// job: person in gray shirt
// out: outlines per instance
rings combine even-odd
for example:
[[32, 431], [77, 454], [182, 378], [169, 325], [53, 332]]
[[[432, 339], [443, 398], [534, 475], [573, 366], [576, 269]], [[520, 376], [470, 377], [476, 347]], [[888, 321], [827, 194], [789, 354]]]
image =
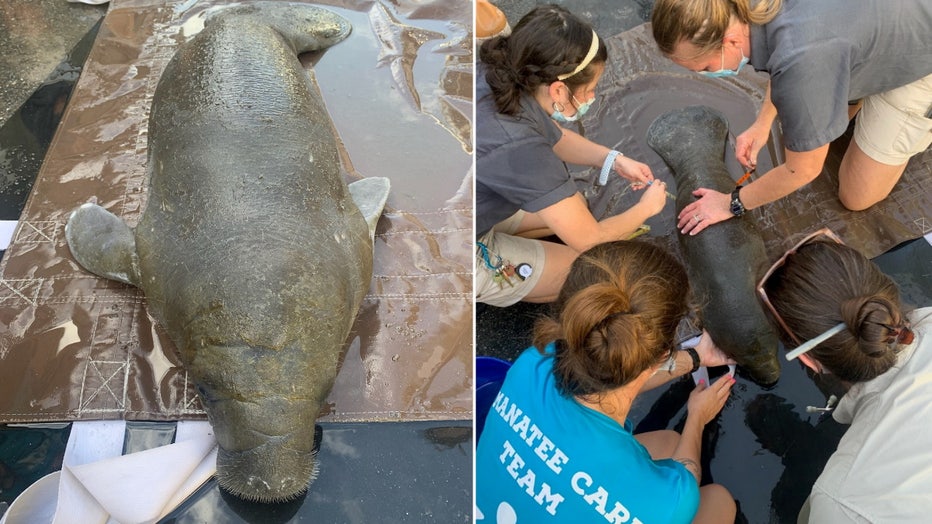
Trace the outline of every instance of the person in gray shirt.
[[746, 62], [770, 75], [768, 93], [755, 122], [736, 139], [736, 159], [749, 169], [754, 167], [759, 150], [766, 144], [774, 118], [779, 115], [785, 142], [785, 162], [729, 195], [702, 188], [693, 193], [698, 199], [680, 211], [677, 224], [683, 233], [696, 234], [711, 225], [788, 195], [820, 175], [831, 142], [845, 132], [849, 121], [860, 108], [853, 137], [839, 169], [839, 200], [850, 210], [864, 210], [887, 197], [901, 176], [910, 157], [925, 150], [932, 142], [932, 3], [927, 0], [859, 0], [762, 0], [751, 5], [751, 0], [657, 0], [652, 11], [652, 32], [661, 52], [683, 67], [711, 76], [735, 75]]
[[[595, 101], [595, 88], [606, 66], [607, 48], [590, 25], [558, 5], [542, 5], [532, 10], [516, 24], [510, 36], [493, 37], [480, 46], [476, 99], [476, 299], [480, 302], [501, 307], [521, 301], [546, 302], [555, 300], [570, 265], [580, 252], [600, 243], [628, 238], [646, 219], [660, 212], [665, 204], [665, 184], [655, 180], [648, 166], [593, 142], [562, 125], [578, 120]], [[630, 181], [636, 189], [647, 187], [639, 202], [624, 212], [597, 222], [570, 176], [566, 162], [600, 168], [600, 183], [613, 171]], [[540, 240], [554, 234], [561, 242]]]

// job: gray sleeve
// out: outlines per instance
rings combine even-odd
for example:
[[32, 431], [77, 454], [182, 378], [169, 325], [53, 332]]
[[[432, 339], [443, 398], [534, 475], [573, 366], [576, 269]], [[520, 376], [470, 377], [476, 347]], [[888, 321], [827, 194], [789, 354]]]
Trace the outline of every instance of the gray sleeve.
[[839, 40], [828, 42], [818, 42], [810, 44], [810, 48], [799, 51], [780, 68], [771, 72], [771, 97], [779, 116], [787, 149], [798, 152], [809, 151], [829, 143], [843, 134], [848, 127], [848, 103], [851, 51], [849, 44]]
[[491, 190], [505, 197], [527, 212], [537, 212], [575, 194], [577, 189], [568, 172], [565, 164], [557, 157], [552, 148], [543, 138], [514, 142], [500, 148], [483, 158], [482, 175], [483, 183]]

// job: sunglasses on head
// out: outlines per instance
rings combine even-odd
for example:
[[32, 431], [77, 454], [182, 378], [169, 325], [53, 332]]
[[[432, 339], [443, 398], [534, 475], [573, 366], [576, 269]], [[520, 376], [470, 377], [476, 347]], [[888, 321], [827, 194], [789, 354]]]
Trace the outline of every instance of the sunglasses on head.
[[757, 289], [763, 303], [778, 324], [797, 345], [795, 349], [786, 354], [786, 360], [792, 360], [805, 353], [836, 334], [843, 330], [846, 326], [843, 322], [814, 338], [804, 342], [792, 331], [770, 301], [765, 290], [765, 284], [774, 273], [785, 264], [788, 257], [796, 252], [803, 246], [815, 241], [826, 240], [844, 245], [843, 241], [833, 232], [828, 228], [822, 228], [804, 237], [779, 258], [767, 271], [758, 284]]

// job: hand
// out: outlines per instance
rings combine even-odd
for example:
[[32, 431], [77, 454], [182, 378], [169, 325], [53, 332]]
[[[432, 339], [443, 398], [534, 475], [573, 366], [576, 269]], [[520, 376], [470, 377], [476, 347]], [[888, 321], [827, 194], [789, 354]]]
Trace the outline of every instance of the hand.
[[704, 380], [700, 381], [691, 393], [687, 402], [688, 418], [694, 418], [704, 426], [716, 416], [720, 412], [729, 396], [732, 386], [736, 381], [731, 375], [726, 374], [721, 377], [711, 386], [707, 386]]
[[715, 367], [719, 366], [737, 364], [737, 362], [726, 354], [719, 348], [715, 344], [708, 332], [703, 330], [702, 334], [698, 343], [694, 348], [699, 356], [701, 365], [708, 367]]
[[730, 210], [731, 196], [710, 189], [700, 188], [691, 193], [698, 199], [683, 208], [679, 214], [677, 226], [683, 234], [695, 235], [711, 225], [734, 217]]
[[666, 183], [660, 180], [655, 180], [652, 184], [648, 186], [639, 200], [639, 204], [643, 205], [649, 214], [649, 216], [653, 216], [659, 213], [663, 208], [666, 202]]
[[770, 129], [766, 127], [763, 128], [753, 125], [736, 137], [735, 149], [737, 161], [748, 170], [753, 169], [756, 165], [756, 160], [760, 150], [766, 145], [769, 138]]
[[622, 177], [632, 182], [635, 189], [640, 189], [655, 179], [649, 167], [645, 164], [619, 154], [615, 159], [613, 165], [613, 169]]

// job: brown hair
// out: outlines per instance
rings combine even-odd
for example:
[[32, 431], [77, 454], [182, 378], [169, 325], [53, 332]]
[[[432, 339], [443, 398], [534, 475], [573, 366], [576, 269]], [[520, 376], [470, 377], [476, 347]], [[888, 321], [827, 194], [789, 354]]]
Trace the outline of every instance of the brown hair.
[[598, 245], [582, 253], [573, 263], [550, 316], [540, 319], [534, 327], [534, 345], [541, 350], [550, 342], [556, 341], [554, 372], [559, 390], [565, 395], [582, 396], [602, 393], [627, 384], [645, 370], [669, 357], [673, 347], [677, 325], [687, 310], [688, 280], [684, 267], [666, 251], [647, 242], [634, 240], [612, 242]]
[[666, 55], [672, 55], [676, 45], [685, 40], [696, 46], [701, 54], [719, 49], [733, 16], [743, 23], [762, 25], [772, 20], [782, 8], [782, 0], [761, 0], [752, 8], [749, 0], [657, 0], [654, 4], [651, 17], [651, 25], [654, 38], [661, 52]]
[[[539, 86], [548, 85], [558, 80], [557, 76], [573, 72], [583, 61], [592, 45], [593, 30], [590, 25], [561, 6], [550, 4], [538, 6], [522, 17], [509, 36], [500, 36], [488, 40], [480, 46], [479, 57], [486, 67], [485, 78], [492, 92], [498, 111], [503, 114], [517, 115], [522, 94], [534, 94]], [[608, 50], [600, 37], [596, 55], [586, 67], [579, 72], [563, 80], [571, 90], [591, 82], [596, 76], [595, 64], [605, 64]]]
[[[837, 243], [816, 241], [805, 245], [787, 257], [785, 264], [772, 275], [764, 285], [771, 303], [783, 318], [789, 328], [802, 340], [811, 339], [842, 322], [848, 327], [817, 346], [808, 353], [840, 379], [852, 382], [870, 380], [889, 370], [896, 362], [900, 333], [908, 332], [897, 286], [877, 266], [854, 249]], [[786, 333], [778, 329], [785, 343], [792, 344]]]

